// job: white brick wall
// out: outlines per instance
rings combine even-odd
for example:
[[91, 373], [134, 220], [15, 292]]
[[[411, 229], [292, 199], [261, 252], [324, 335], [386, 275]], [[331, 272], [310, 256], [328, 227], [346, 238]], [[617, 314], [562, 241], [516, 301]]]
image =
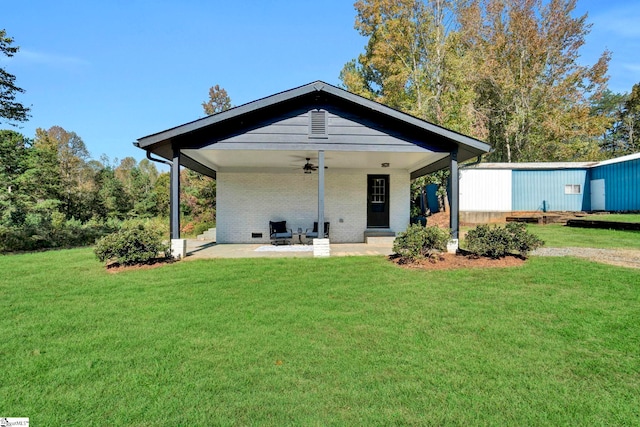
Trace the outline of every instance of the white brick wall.
[[[284, 170], [280, 171], [255, 173], [249, 172], [218, 172], [217, 177], [217, 242], [222, 243], [269, 243], [269, 221], [287, 220], [287, 227], [294, 230], [311, 228], [317, 219], [317, 173], [306, 174]], [[347, 170], [327, 169], [325, 173], [325, 220], [331, 223], [330, 238], [333, 243], [363, 242], [366, 228], [367, 204], [366, 206], [367, 174], [389, 174], [391, 203], [390, 208], [390, 229], [396, 233], [402, 231], [407, 227], [409, 220], [410, 179], [408, 171], [392, 169], [382, 171], [378, 169], [359, 169]], [[251, 237], [251, 233], [263, 233], [261, 239]]]

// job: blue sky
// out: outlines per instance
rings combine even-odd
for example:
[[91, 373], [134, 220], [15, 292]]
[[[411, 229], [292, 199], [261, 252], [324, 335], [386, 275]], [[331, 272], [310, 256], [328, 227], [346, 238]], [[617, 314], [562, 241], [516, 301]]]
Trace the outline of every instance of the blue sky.
[[[132, 156], [139, 160], [144, 158], [144, 152], [131, 146], [136, 139], [204, 116], [201, 103], [208, 98], [208, 88], [218, 83], [227, 90], [234, 106], [317, 80], [339, 85], [339, 73], [345, 63], [362, 52], [366, 42], [353, 27], [355, 15], [352, 1], [262, 0], [140, 0], [78, 1], [23, 0], [3, 3], [0, 25], [22, 50], [11, 60], [0, 59], [0, 65], [16, 76], [18, 85], [28, 91], [18, 99], [32, 108], [32, 118], [17, 130], [32, 138], [37, 127], [46, 129], [55, 125], [77, 133], [85, 142], [93, 158], [106, 154], [112, 159]], [[593, 64], [605, 48], [614, 52], [609, 70], [611, 90], [627, 93], [640, 77], [640, 0], [578, 0], [578, 13], [588, 12], [592, 30], [582, 51], [584, 64]]]

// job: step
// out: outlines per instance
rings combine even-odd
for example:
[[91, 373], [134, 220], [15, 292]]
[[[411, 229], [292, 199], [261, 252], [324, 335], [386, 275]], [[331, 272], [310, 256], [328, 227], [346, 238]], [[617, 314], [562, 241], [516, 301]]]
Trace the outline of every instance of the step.
[[196, 237], [199, 240], [209, 240], [216, 241], [216, 228], [212, 228], [208, 230], [201, 234]]
[[364, 232], [364, 240], [366, 244], [375, 244], [381, 245], [393, 244], [396, 236], [396, 233], [388, 229], [383, 229], [379, 230], [375, 229], [371, 229]]

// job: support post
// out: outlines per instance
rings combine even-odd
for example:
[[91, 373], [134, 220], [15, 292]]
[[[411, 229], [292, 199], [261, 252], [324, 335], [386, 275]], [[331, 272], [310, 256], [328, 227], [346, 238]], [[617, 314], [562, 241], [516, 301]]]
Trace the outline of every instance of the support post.
[[318, 153], [318, 238], [313, 240], [314, 257], [326, 257], [330, 256], [330, 240], [324, 236], [324, 224], [325, 220], [324, 215], [325, 183], [324, 151], [320, 150]]
[[170, 231], [171, 239], [180, 239], [180, 149], [174, 145], [173, 150], [172, 162], [170, 172]]
[[450, 154], [450, 209], [450, 222], [452, 241], [455, 245], [457, 250], [459, 235], [459, 172], [457, 156], [458, 154], [457, 146]]
[[324, 190], [325, 186], [324, 151], [318, 151], [318, 230], [318, 234], [319, 238], [324, 238], [324, 196], [325, 198]]

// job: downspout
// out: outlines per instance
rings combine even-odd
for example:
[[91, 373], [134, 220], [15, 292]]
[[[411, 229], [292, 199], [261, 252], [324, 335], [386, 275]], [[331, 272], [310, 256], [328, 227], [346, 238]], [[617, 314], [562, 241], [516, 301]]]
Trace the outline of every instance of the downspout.
[[[180, 209], [179, 205], [180, 201], [180, 189], [179, 170], [180, 166], [179, 155], [180, 157], [179, 149], [173, 148], [173, 161], [152, 157], [150, 151], [146, 150], [146, 157], [151, 161], [165, 164], [170, 166], [170, 228], [171, 250], [173, 256], [177, 258], [183, 258], [186, 254], [186, 241], [180, 240], [180, 217], [179, 213]], [[134, 142], [133, 145], [139, 148], [139, 142]]]
[[[162, 163], [167, 165], [172, 166], [172, 162], [164, 159], [151, 157], [151, 152], [146, 150], [145, 149], [147, 159], [148, 159], [154, 162]], [[136, 148], [140, 148], [139, 142], [135, 141], [137, 142], [133, 142], [133, 144]]]
[[157, 158], [153, 158], [150, 151], [146, 151], [146, 158], [152, 161], [165, 164], [171, 166], [173, 165], [173, 162], [163, 159]]
[[459, 169], [463, 169], [480, 164], [482, 160], [482, 156], [480, 155], [481, 156], [477, 156], [476, 161], [469, 163], [464, 164], [459, 166]]
[[[175, 212], [174, 205], [176, 202], [174, 196], [174, 188], [176, 184], [173, 176], [174, 172], [173, 167], [174, 162], [168, 160], [157, 158], [153, 158], [150, 151], [146, 151], [146, 156], [150, 161], [161, 163], [170, 166], [170, 171], [171, 176], [170, 181], [170, 235], [171, 239], [180, 239], [179, 209], [177, 209], [177, 215]], [[178, 173], [178, 196], [177, 198], [179, 206], [179, 170]]]

